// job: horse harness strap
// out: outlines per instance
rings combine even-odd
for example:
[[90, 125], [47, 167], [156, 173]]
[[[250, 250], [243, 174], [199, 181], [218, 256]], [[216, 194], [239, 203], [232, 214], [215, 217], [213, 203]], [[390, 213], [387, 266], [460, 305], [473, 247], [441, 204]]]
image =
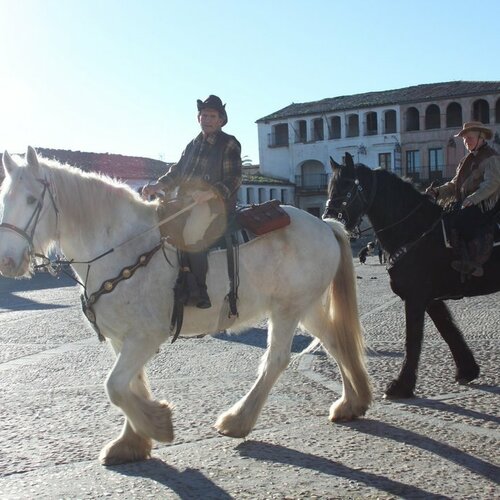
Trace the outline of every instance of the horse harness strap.
[[[371, 177], [372, 181], [369, 198], [366, 197], [364, 193], [364, 189], [357, 177], [350, 179], [353, 185], [353, 186], [346, 196], [341, 198], [342, 200], [341, 204], [345, 210], [355, 201], [358, 195], [365, 206], [364, 210], [365, 214], [371, 207], [375, 198], [377, 187], [377, 177], [372, 173]], [[346, 222], [343, 217], [342, 208], [337, 211], [337, 219], [344, 224]], [[329, 199], [326, 205], [326, 209], [333, 208], [333, 199]]]
[[28, 249], [30, 260], [35, 256], [34, 251], [34, 245], [33, 241], [35, 230], [39, 220], [43, 207], [44, 198], [46, 193], [49, 194], [56, 217], [56, 226], [57, 228], [59, 212], [56, 204], [54, 196], [50, 188], [49, 180], [37, 178], [36, 180], [42, 184], [43, 189], [40, 200], [39, 199], [31, 216], [23, 229], [11, 224], [5, 222], [0, 224], [0, 229], [6, 229], [14, 232], [26, 240], [28, 244]]
[[90, 322], [97, 333], [100, 341], [104, 341], [105, 340], [98, 327], [96, 321], [96, 315], [94, 309], [95, 305], [101, 296], [112, 292], [120, 282], [131, 278], [139, 268], [144, 267], [148, 264], [157, 251], [163, 247], [163, 242], [161, 242], [149, 251], [139, 256], [135, 263], [131, 266], [125, 266], [115, 278], [104, 281], [98, 290], [87, 297], [86, 290], [81, 296], [82, 308], [85, 315]]
[[387, 269], [392, 268], [401, 259], [421, 240], [433, 231], [438, 224], [442, 221], [442, 214], [437, 220], [432, 223], [432, 225], [417, 238], [411, 242], [404, 245], [400, 247], [390, 255], [388, 260]]

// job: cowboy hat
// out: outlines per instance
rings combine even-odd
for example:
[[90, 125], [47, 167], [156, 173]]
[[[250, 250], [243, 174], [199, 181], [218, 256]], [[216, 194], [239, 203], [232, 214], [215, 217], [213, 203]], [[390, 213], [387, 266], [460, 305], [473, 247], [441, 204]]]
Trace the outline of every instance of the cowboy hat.
[[490, 140], [492, 138], [493, 134], [492, 130], [488, 127], [482, 123], [477, 121], [473, 121], [471, 122], [465, 122], [462, 129], [459, 133], [454, 135], [454, 137], [463, 137], [467, 132], [471, 132], [473, 131], [483, 133], [486, 140]]
[[205, 101], [197, 100], [197, 105], [198, 113], [204, 109], [212, 109], [218, 111], [223, 121], [222, 127], [227, 123], [228, 119], [227, 114], [225, 110], [225, 104], [222, 104], [221, 99], [217, 96], [213, 95], [209, 95]]

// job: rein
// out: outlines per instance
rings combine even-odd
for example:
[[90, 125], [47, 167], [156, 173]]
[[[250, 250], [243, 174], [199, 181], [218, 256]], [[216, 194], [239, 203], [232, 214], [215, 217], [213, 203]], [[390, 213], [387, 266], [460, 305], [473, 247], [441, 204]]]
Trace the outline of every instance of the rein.
[[380, 229], [376, 229], [373, 225], [365, 229], [361, 232], [359, 233], [365, 232], [373, 228], [375, 232], [379, 233], [396, 226], [408, 219], [411, 216], [420, 209], [423, 204], [425, 200], [424, 200], [419, 204], [406, 215], [402, 218], [397, 221], [386, 226]]

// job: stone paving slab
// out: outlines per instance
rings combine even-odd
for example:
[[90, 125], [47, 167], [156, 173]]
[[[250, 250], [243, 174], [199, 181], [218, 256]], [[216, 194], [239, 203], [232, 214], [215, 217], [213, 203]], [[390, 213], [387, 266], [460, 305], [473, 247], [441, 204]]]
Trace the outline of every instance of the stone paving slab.
[[[356, 265], [361, 312], [369, 346], [368, 364], [376, 398], [365, 418], [341, 425], [328, 422], [328, 408], [341, 392], [337, 365], [323, 353], [309, 354], [295, 361], [276, 384], [254, 430], [246, 440], [221, 437], [212, 427], [218, 415], [238, 400], [254, 382], [258, 364], [266, 346], [262, 323], [236, 337], [185, 339], [164, 346], [148, 366], [154, 396], [174, 402], [174, 443], [154, 445], [152, 460], [114, 467], [101, 467], [96, 458], [101, 447], [118, 434], [123, 418], [108, 402], [102, 386], [114, 357], [83, 324], [75, 287], [53, 288], [42, 278], [40, 287], [9, 292], [0, 279], [0, 345], [5, 351], [0, 360], [0, 499], [120, 498], [213, 499], [324, 498], [420, 498], [487, 499], [500, 497], [499, 407], [499, 294], [450, 304], [482, 368], [481, 377], [468, 387], [454, 384], [451, 357], [432, 326], [427, 324], [416, 399], [396, 402], [382, 401], [383, 387], [396, 374], [402, 360], [404, 321], [401, 302], [389, 290], [385, 270], [369, 257], [367, 266]], [[296, 354], [307, 345], [310, 339], [298, 332], [293, 350]], [[14, 294], [23, 293], [21, 302]]]

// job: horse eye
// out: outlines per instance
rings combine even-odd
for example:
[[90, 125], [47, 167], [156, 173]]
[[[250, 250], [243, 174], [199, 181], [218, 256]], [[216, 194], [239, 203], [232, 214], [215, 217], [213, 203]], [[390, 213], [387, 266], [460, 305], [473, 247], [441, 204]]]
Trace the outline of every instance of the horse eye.
[[27, 198], [27, 201], [28, 205], [32, 205], [33, 204], [37, 201], [35, 197], [31, 195], [30, 194]]

